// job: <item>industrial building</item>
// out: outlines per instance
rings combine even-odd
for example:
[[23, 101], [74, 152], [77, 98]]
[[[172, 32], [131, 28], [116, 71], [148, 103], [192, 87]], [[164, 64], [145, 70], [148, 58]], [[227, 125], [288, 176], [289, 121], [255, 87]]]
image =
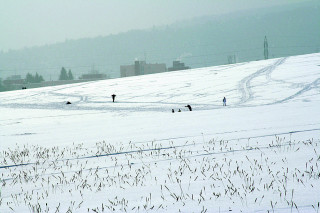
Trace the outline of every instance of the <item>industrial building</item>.
[[185, 64], [177, 60], [178, 61], [173, 61], [173, 66], [169, 68], [168, 67], [168, 71], [172, 71], [183, 70], [190, 69], [190, 67], [186, 66], [185, 65]]
[[121, 77], [125, 77], [132, 76], [141, 75], [158, 73], [165, 72], [167, 71], [166, 64], [163, 63], [159, 64], [148, 64], [144, 61], [134, 61], [136, 62], [132, 65], [121, 65], [120, 67], [120, 71]]

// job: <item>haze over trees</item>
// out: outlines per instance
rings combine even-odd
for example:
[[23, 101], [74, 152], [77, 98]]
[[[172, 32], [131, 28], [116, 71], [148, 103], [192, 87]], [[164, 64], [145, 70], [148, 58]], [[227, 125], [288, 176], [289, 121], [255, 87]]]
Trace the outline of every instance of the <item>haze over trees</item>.
[[6, 89], [2, 82], [2, 79], [0, 77], [0, 91], [5, 91]]
[[64, 67], [62, 67], [60, 73], [59, 80], [72, 80], [74, 79], [73, 75], [71, 71], [71, 69], [69, 69], [68, 73]]
[[68, 40], [62, 43], [11, 51], [0, 53], [0, 61], [2, 73], [2, 79], [13, 74], [14, 70], [19, 70], [19, 74], [24, 75], [31, 70], [35, 72], [41, 70], [41, 75], [48, 79], [59, 79], [59, 73], [55, 72], [65, 65], [66, 70], [73, 66], [73, 75], [76, 79], [83, 73], [87, 73], [93, 65], [101, 73], [108, 74], [111, 78], [120, 77], [120, 65], [132, 65], [135, 59], [145, 60], [149, 63], [166, 63], [168, 67], [174, 60], [179, 59], [192, 68], [226, 64], [231, 60], [227, 56], [233, 56], [237, 62], [265, 59], [264, 44], [264, 38], [268, 38], [268, 58], [280, 57], [318, 52], [320, 51], [320, 15], [319, 8], [314, 6], [314, 1], [304, 1], [299, 3], [260, 9], [253, 9], [241, 12], [216, 16], [209, 16], [183, 21], [167, 26], [157, 27], [147, 30], [134, 30], [121, 34], [74, 40]]
[[25, 78], [26, 83], [39, 83], [45, 80], [44, 79], [41, 75], [40, 76], [37, 72], [35, 75], [33, 75], [29, 73], [26, 75], [26, 80]]
[[71, 69], [69, 69], [68, 74], [68, 80], [74, 80], [73, 73], [72, 75]]

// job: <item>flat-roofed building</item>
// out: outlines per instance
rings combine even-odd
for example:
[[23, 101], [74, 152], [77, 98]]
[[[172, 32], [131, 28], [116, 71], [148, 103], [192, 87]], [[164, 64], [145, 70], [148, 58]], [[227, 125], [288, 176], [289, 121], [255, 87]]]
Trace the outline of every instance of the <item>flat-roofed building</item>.
[[183, 70], [190, 69], [190, 67], [186, 66], [185, 65], [185, 64], [177, 60], [178, 61], [173, 61], [173, 66], [169, 68], [168, 67], [168, 71], [172, 71]]
[[165, 72], [167, 71], [166, 64], [164, 63], [148, 64], [144, 61], [134, 61], [136, 62], [132, 65], [121, 65], [120, 67], [120, 71], [121, 77], [125, 77], [132, 76], [141, 75], [158, 73]]

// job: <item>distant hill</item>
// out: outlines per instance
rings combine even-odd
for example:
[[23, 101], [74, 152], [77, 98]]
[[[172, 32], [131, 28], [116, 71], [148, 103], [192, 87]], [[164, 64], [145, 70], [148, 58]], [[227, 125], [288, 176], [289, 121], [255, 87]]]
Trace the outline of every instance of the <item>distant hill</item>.
[[47, 80], [57, 80], [62, 66], [71, 69], [76, 78], [85, 73], [95, 70], [113, 77], [120, 77], [120, 65], [132, 64], [135, 59], [145, 60], [150, 63], [166, 63], [169, 68], [175, 59], [180, 59], [188, 66], [193, 68], [224, 64], [228, 63], [228, 56], [233, 56], [237, 62], [260, 60], [264, 58], [263, 51], [263, 44], [265, 36], [267, 36], [269, 47], [269, 58], [318, 52], [320, 51], [320, 9], [316, 1], [305, 1], [307, 2], [267, 8], [217, 16], [203, 17], [176, 23], [171, 25], [144, 30], [135, 30], [115, 35], [75, 40], [68, 40], [62, 43], [5, 52], [0, 53], [0, 78], [5, 78], [10, 75], [19, 74], [24, 77], [28, 72], [33, 73], [38, 72]]

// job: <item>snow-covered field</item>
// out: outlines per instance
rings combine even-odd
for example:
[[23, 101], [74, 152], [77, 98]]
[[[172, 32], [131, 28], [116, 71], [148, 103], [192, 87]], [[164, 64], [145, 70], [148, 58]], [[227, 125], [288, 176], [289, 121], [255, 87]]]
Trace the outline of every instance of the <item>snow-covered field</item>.
[[[245, 63], [125, 78], [0, 93], [0, 169], [1, 187], [0, 212], [147, 212], [241, 212], [264, 212], [268, 211], [283, 212], [320, 212], [320, 54], [313, 54]], [[224, 95], [227, 99], [227, 107], [221, 106]], [[187, 111], [186, 104], [192, 105], [193, 112]], [[117, 95], [115, 104], [111, 99], [113, 92]], [[73, 104], [66, 105], [67, 100]]]

